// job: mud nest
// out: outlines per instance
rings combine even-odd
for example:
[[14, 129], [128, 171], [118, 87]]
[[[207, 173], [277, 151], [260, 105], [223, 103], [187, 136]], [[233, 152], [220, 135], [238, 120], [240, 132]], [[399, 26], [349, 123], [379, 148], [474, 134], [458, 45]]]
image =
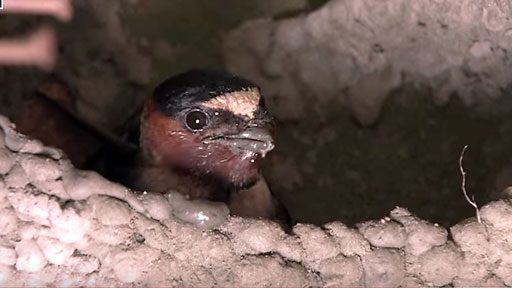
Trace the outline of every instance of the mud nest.
[[157, 195], [133, 191], [104, 179], [95, 172], [76, 170], [60, 151], [43, 145], [18, 133], [6, 118], [0, 117], [0, 286], [117, 286], [121, 285], [184, 286], [354, 286], [415, 287], [453, 285], [459, 287], [512, 285], [512, 244], [509, 236], [512, 231], [512, 203], [506, 199], [491, 203], [481, 208], [481, 224], [473, 218], [464, 220], [449, 230], [416, 217], [403, 208], [396, 207], [385, 219], [362, 222], [351, 228], [340, 222], [332, 222], [319, 227], [307, 224], [296, 224], [291, 234], [284, 233], [277, 224], [263, 220], [231, 217], [224, 205], [188, 201], [176, 194]]

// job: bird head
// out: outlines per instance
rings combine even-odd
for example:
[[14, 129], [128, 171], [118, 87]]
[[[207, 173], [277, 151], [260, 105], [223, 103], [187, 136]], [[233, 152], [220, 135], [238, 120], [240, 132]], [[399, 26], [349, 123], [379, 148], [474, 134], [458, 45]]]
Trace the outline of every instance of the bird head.
[[267, 111], [258, 87], [249, 81], [230, 74], [218, 71], [193, 70], [172, 77], [160, 84], [146, 102], [141, 124], [141, 137], [140, 141], [144, 155], [154, 165], [178, 169], [196, 175], [209, 175], [236, 187], [245, 187], [257, 181], [260, 174], [258, 162], [275, 147], [271, 134], [273, 119]]

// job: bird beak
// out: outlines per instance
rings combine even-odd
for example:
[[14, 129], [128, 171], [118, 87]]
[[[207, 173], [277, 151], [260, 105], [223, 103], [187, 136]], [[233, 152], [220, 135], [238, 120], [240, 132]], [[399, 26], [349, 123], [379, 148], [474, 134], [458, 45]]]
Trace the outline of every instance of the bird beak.
[[256, 127], [250, 127], [237, 134], [233, 134], [218, 136], [217, 137], [203, 140], [203, 143], [208, 144], [214, 142], [220, 143], [228, 147], [235, 152], [251, 152], [260, 155], [261, 157], [265, 157], [265, 155], [275, 147], [273, 138], [269, 130], [264, 128]]

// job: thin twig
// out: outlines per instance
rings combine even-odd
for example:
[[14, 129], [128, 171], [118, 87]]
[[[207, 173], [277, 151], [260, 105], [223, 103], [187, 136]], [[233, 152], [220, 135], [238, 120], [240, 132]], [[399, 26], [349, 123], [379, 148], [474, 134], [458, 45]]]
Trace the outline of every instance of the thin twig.
[[461, 188], [465, 198], [468, 203], [475, 208], [476, 216], [478, 223], [481, 223], [480, 212], [479, 214], [479, 209], [475, 201], [474, 195], [470, 198], [467, 193], [466, 186], [466, 173], [463, 167], [463, 162], [464, 154], [466, 150], [468, 147], [466, 144], [463, 148], [459, 158], [459, 167], [462, 177], [462, 179]]

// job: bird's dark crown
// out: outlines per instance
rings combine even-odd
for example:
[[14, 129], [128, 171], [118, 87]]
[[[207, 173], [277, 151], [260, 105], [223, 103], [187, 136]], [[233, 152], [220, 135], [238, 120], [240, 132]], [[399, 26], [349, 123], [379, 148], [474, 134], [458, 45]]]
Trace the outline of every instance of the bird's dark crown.
[[259, 88], [252, 82], [234, 75], [222, 71], [210, 70], [191, 70], [177, 75], [166, 80], [154, 89], [153, 98], [157, 106], [162, 112], [168, 116], [172, 116], [184, 108], [193, 106], [194, 104], [204, 102], [221, 95], [234, 92], [251, 90]]

